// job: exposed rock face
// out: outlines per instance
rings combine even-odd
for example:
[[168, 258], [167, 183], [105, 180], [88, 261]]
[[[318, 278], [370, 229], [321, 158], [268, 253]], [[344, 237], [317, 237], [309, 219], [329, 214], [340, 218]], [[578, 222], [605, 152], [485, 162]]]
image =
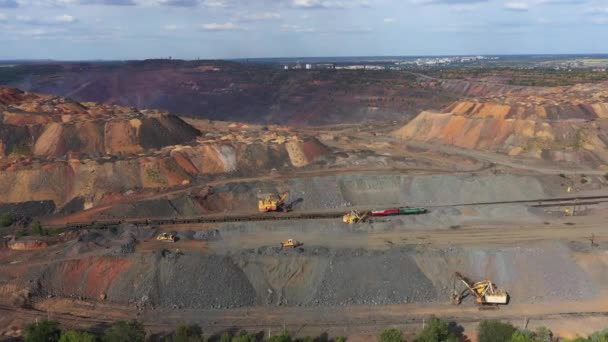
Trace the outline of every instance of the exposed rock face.
[[167, 146], [192, 142], [201, 133], [177, 117], [170, 114], [150, 111], [141, 112], [135, 109], [115, 106], [103, 106], [89, 103], [85, 105], [67, 99], [26, 93], [10, 88], [0, 88], [0, 131], [6, 133], [0, 136], [1, 156], [7, 156], [11, 154], [26, 155], [31, 151], [34, 156], [49, 158], [63, 157], [71, 153], [93, 156], [122, 154], [129, 155], [140, 153], [148, 149], [157, 149]]
[[201, 137], [201, 132], [176, 116], [164, 113], [88, 103], [82, 104], [65, 99], [26, 93], [14, 89], [0, 88], [0, 200], [0, 204], [47, 200], [53, 201], [59, 210], [77, 198], [89, 208], [121, 194], [138, 190], [168, 188], [189, 184], [200, 176], [227, 173], [242, 175], [266, 174], [272, 169], [303, 167], [331, 152], [315, 138], [301, 138], [286, 130], [276, 132], [248, 130], [237, 127], [230, 133], [210, 130]]
[[[563, 93], [558, 92], [555, 88], [544, 89], [542, 95], [517, 95], [505, 96], [499, 95], [454, 103], [440, 112], [424, 111], [406, 125], [392, 134], [402, 139], [448, 144], [466, 148], [500, 152], [512, 155], [525, 155], [557, 161], [581, 162], [590, 163], [596, 166], [608, 163], [607, 145], [608, 137], [605, 129], [608, 125], [608, 86], [600, 87], [592, 85], [559, 88]], [[572, 93], [576, 93], [575, 99], [571, 99]]]

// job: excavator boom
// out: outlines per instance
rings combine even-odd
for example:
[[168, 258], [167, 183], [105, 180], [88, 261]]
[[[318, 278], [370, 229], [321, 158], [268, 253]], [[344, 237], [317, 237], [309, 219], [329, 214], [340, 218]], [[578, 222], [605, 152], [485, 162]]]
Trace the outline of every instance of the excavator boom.
[[508, 293], [502, 289], [498, 289], [494, 283], [490, 280], [486, 280], [474, 283], [471, 283], [468, 279], [458, 272], [455, 272], [455, 279], [459, 280], [465, 285], [466, 289], [460, 293], [456, 292], [455, 289], [452, 297], [452, 302], [455, 304], [460, 304], [463, 298], [467, 296], [467, 292], [471, 294], [475, 297], [475, 302], [482, 305], [491, 304], [495, 305], [498, 304], [508, 304]]

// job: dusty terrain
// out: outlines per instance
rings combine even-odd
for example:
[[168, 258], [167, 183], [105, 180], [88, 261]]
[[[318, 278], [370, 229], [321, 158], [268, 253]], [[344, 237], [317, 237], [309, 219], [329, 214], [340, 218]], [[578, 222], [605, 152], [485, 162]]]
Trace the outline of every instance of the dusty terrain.
[[58, 63], [15, 67], [0, 71], [0, 84], [12, 86], [33, 92], [46, 93], [73, 98], [79, 101], [91, 101], [143, 108], [163, 109], [178, 114], [209, 119], [295, 126], [396, 119], [414, 116], [422, 109], [439, 109], [455, 98], [455, 94], [425, 82], [409, 72], [375, 72], [362, 74], [352, 70], [294, 70], [288, 71], [269, 66], [220, 61], [189, 61], [150, 60], [119, 63]]
[[[510, 320], [519, 326], [526, 317], [530, 326], [547, 325], [563, 336], [582, 334], [605, 327], [608, 238], [603, 225], [608, 216], [604, 123], [607, 114], [607, 83], [560, 88], [528, 88], [469, 81], [422, 78], [427, 87], [447, 88], [464, 98], [418, 115], [363, 124], [356, 122], [296, 128], [176, 117], [166, 112], [83, 102], [0, 87], [1, 146], [0, 211], [33, 217], [55, 233], [38, 237], [27, 225], [7, 227], [0, 253], [0, 333], [14, 336], [22, 324], [37, 317], [52, 317], [72, 326], [97, 329], [117, 319], [139, 317], [151, 332], [163, 335], [180, 322], [198, 322], [208, 334], [239, 328], [262, 331], [287, 329], [301, 336], [328, 332], [330, 336], [349, 335], [354, 340], [369, 340], [388, 325], [414, 331], [432, 313], [463, 324], [470, 333], [481, 319], [496, 317]], [[495, 311], [479, 311], [469, 298], [460, 306], [449, 305], [456, 270], [476, 280], [490, 279], [510, 293], [510, 304]], [[353, 208], [380, 209], [400, 206], [419, 206], [429, 209], [425, 215], [376, 217], [355, 225], [344, 224], [339, 216]], [[294, 219], [255, 220], [258, 197], [289, 191]], [[304, 242], [302, 247], [281, 250], [278, 242], [290, 238]], [[174, 244], [155, 240], [159, 232], [174, 232], [178, 239]], [[178, 218], [225, 218], [207, 223], [179, 223]], [[77, 222], [85, 225], [71, 229], [54, 230]]]

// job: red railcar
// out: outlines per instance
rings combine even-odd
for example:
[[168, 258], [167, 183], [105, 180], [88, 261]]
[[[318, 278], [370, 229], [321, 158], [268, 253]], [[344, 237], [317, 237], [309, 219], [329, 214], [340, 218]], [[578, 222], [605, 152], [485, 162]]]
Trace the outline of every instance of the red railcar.
[[399, 215], [399, 209], [397, 208], [392, 208], [390, 209], [378, 210], [374, 210], [371, 212], [371, 216], [382, 216]]

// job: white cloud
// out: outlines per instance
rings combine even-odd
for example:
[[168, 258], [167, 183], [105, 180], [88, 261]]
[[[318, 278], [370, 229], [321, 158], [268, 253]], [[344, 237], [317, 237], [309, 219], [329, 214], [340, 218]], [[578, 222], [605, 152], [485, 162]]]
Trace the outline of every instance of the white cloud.
[[0, 13], [0, 22], [5, 21], [9, 20], [8, 19], [8, 16], [2, 13]]
[[281, 25], [281, 31], [286, 32], [305, 33], [311, 33], [316, 32], [316, 29], [309, 27], [302, 27], [298, 25], [293, 25], [283, 24], [285, 25]]
[[291, 0], [291, 6], [296, 8], [311, 9], [325, 9], [336, 8], [341, 9], [357, 7], [365, 7], [369, 6], [369, 2], [365, 0], [351, 0], [347, 1], [325, 0]]
[[18, 15], [17, 17], [16, 15], [16, 20], [22, 22], [31, 22], [34, 20], [29, 16]]
[[277, 20], [281, 19], [281, 14], [276, 12], [263, 12], [259, 13], [254, 13], [239, 15], [237, 18], [238, 21], [248, 22], [253, 21], [266, 21]]
[[514, 11], [528, 11], [529, 7], [528, 3], [523, 1], [509, 1], [504, 4], [504, 8], [507, 10]]
[[588, 0], [537, 0], [538, 4], [558, 5], [578, 4], [582, 4], [588, 2]]
[[200, 28], [207, 31], [229, 31], [244, 30], [244, 28], [235, 24], [231, 22], [227, 22], [223, 23], [209, 23], [200, 25]]
[[396, 21], [396, 19], [394, 18], [384, 18], [383, 21], [385, 23], [395, 23]]
[[593, 23], [602, 25], [607, 24], [608, 24], [608, 16], [604, 17], [600, 17], [594, 18], [592, 20]]
[[601, 7], [593, 7], [585, 10], [585, 13], [589, 14], [598, 15], [608, 15], [608, 7], [603, 8]]
[[554, 22], [553, 20], [541, 17], [542, 18], [538, 18], [537, 21], [540, 24], [553, 24]]
[[410, 0], [411, 3], [417, 5], [449, 5], [470, 4], [477, 3], [488, 2], [488, 0]]
[[450, 11], [457, 13], [473, 12], [474, 11], [480, 8], [478, 4], [461, 4], [459, 5], [453, 5], [449, 7]]
[[199, 1], [197, 0], [159, 0], [159, 4], [167, 6], [180, 7], [194, 7], [199, 5]]
[[228, 6], [226, 2], [227, 1], [217, 0], [204, 0], [202, 4], [206, 7], [213, 8], [224, 8]]
[[53, 19], [55, 22], [62, 23], [73, 23], [77, 22], [77, 19], [74, 17], [70, 15], [65, 14], [63, 15], [54, 17]]
[[171, 24], [163, 26], [163, 28], [164, 30], [173, 31], [178, 29], [178, 26], [176, 25]]

